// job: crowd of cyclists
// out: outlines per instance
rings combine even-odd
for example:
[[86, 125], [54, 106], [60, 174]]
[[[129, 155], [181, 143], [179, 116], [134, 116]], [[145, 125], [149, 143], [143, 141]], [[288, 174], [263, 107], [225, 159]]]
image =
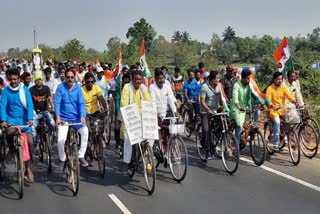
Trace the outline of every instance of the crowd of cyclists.
[[[211, 140], [209, 118], [220, 112], [229, 111], [229, 116], [235, 123], [235, 135], [238, 147], [241, 143], [241, 134], [247, 115], [245, 110], [255, 108], [265, 109], [273, 124], [273, 134], [268, 137], [275, 150], [279, 148], [280, 142], [280, 118], [286, 114], [285, 109], [291, 102], [296, 106], [304, 106], [297, 71], [290, 71], [286, 76], [278, 71], [274, 73], [272, 82], [265, 91], [265, 98], [270, 102], [264, 102], [252, 92], [250, 85], [252, 74], [251, 70], [244, 70], [239, 74], [233, 66], [229, 64], [222, 71], [212, 70], [207, 72], [204, 63], [200, 62], [198, 66], [187, 70], [187, 79], [185, 80], [179, 67], [174, 67], [174, 73], [171, 77], [167, 68], [163, 66], [154, 70], [154, 76], [152, 80], [146, 79], [139, 67], [139, 63], [131, 66], [124, 66], [118, 74], [111, 77], [105, 73], [112, 73], [112, 65], [105, 63], [94, 65], [89, 65], [85, 63], [75, 64], [69, 62], [54, 62], [48, 61], [42, 68], [42, 73], [35, 73], [32, 65], [23, 60], [12, 60], [9, 64], [0, 63], [0, 97], [1, 107], [0, 112], [1, 128], [7, 133], [6, 137], [8, 142], [12, 141], [13, 130], [9, 126], [29, 125], [21, 130], [27, 133], [31, 159], [25, 162], [25, 175], [29, 181], [34, 182], [32, 163], [37, 152], [38, 138], [36, 128], [41, 118], [45, 117], [51, 133], [57, 132], [57, 144], [59, 159], [59, 170], [63, 170], [66, 159], [64, 148], [69, 126], [59, 126], [63, 123], [82, 123], [73, 127], [80, 135], [81, 142], [78, 154], [80, 164], [85, 167], [89, 164], [86, 158], [89, 132], [87, 121], [88, 115], [94, 116], [101, 112], [109, 112], [113, 122], [116, 151], [128, 165], [128, 173], [131, 174], [137, 162], [136, 146], [131, 146], [120, 111], [120, 107], [136, 103], [141, 113], [141, 101], [155, 101], [157, 108], [158, 117], [174, 116], [178, 117], [183, 116], [183, 109], [189, 113], [189, 123], [195, 123], [197, 118], [201, 118], [201, 126], [202, 130], [201, 145], [206, 154], [206, 159], [216, 158], [210, 152], [210, 144]], [[257, 122], [259, 116], [259, 110], [254, 117]], [[110, 130], [105, 126], [106, 131], [110, 136]], [[226, 110], [224, 101], [230, 108]], [[220, 122], [219, 117], [215, 117], [216, 122]], [[115, 106], [114, 110], [110, 108], [111, 104]], [[106, 144], [106, 135], [102, 140]], [[220, 128], [215, 132], [222, 132]]]

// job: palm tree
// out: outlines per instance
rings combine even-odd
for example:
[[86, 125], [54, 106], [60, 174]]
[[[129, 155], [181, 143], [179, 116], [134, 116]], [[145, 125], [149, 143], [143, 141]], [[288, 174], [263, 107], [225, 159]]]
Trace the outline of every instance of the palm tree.
[[175, 43], [177, 43], [181, 41], [182, 39], [182, 33], [179, 31], [175, 31], [172, 37], [172, 40], [171, 41]]
[[182, 33], [182, 38], [181, 42], [186, 43], [190, 42], [191, 38], [189, 33], [185, 31]]
[[222, 34], [223, 38], [223, 42], [229, 42], [234, 41], [236, 37], [235, 34], [236, 36], [235, 32], [232, 27], [228, 26]]

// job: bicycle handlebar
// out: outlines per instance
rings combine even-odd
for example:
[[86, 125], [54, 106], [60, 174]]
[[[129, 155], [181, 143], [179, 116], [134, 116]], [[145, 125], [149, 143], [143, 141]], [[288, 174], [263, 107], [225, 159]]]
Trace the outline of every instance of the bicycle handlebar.
[[79, 122], [81, 123], [68, 123], [64, 121], [60, 121], [62, 122], [58, 125], [61, 126], [70, 126], [83, 125], [83, 123]]

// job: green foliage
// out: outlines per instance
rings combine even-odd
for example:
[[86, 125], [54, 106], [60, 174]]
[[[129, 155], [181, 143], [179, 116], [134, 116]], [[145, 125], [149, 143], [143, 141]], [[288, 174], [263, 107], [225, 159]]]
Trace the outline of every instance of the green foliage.
[[67, 41], [63, 48], [63, 52], [62, 52], [65, 59], [69, 60], [73, 60], [74, 57], [81, 59], [82, 55], [84, 51], [84, 47], [79, 40], [78, 40], [74, 38], [74, 39]]
[[129, 28], [127, 33], [126, 36], [129, 40], [130, 38], [130, 44], [128, 45], [132, 44], [133, 46], [138, 45], [140, 45], [142, 39], [144, 39], [145, 43], [145, 47], [147, 51], [149, 51], [151, 47], [153, 41], [156, 35], [156, 31], [154, 29], [151, 25], [147, 23], [146, 19], [142, 18], [139, 21], [134, 23], [133, 25], [134, 26]]
[[235, 40], [236, 38], [236, 34], [232, 27], [228, 26], [222, 34], [223, 38], [223, 42], [231, 42]]

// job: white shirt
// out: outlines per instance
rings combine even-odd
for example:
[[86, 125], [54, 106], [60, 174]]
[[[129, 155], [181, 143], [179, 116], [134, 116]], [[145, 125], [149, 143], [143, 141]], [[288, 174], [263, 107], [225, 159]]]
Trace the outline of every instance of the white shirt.
[[55, 94], [55, 92], [59, 83], [58, 82], [52, 75], [49, 80], [48, 82], [46, 78], [44, 78], [43, 83], [45, 85], [49, 87], [51, 94], [51, 95]]
[[108, 99], [108, 92], [110, 88], [109, 84], [106, 82], [104, 77], [105, 76], [103, 76], [100, 81], [97, 77], [95, 84], [99, 86], [103, 94], [104, 99], [107, 101]]
[[175, 105], [176, 99], [174, 95], [170, 84], [169, 81], [166, 80], [161, 89], [157, 86], [156, 82], [152, 84], [149, 88], [149, 91], [152, 98], [152, 101], [156, 102], [157, 108], [157, 112], [159, 116], [166, 116], [168, 105], [170, 106], [170, 107], [174, 114], [177, 110]]

